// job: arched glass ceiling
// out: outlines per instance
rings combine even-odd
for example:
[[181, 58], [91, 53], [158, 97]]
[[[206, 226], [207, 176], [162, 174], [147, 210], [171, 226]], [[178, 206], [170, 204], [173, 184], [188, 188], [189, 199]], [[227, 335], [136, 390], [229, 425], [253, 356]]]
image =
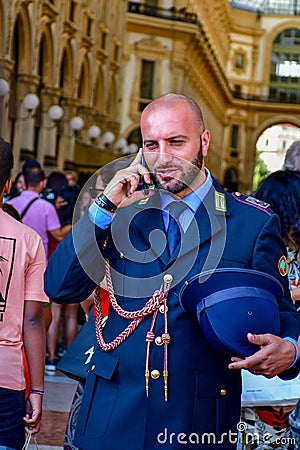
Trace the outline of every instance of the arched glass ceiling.
[[300, 0], [229, 0], [230, 5], [234, 8], [237, 8], [256, 12], [270, 14], [293, 15], [300, 15]]

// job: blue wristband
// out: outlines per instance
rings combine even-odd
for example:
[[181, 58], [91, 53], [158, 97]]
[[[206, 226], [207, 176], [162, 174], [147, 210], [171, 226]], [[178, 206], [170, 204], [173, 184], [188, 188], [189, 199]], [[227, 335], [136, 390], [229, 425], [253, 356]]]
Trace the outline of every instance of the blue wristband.
[[107, 229], [110, 225], [112, 221], [113, 217], [113, 215], [107, 211], [100, 207], [94, 202], [90, 205], [88, 212], [89, 217], [92, 222], [97, 226], [103, 229]]
[[296, 351], [296, 355], [294, 360], [293, 363], [287, 368], [289, 369], [295, 365], [299, 358], [298, 345], [296, 340], [290, 337], [284, 337], [283, 339], [290, 342], [294, 345]]

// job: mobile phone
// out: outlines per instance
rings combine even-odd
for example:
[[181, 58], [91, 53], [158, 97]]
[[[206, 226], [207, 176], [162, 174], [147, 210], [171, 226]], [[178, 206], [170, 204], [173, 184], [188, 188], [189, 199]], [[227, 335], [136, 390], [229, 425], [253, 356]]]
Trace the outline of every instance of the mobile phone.
[[[154, 182], [153, 184], [153, 182], [149, 184], [146, 183], [143, 176], [140, 176], [140, 179], [137, 190], [154, 189], [156, 187]], [[147, 167], [144, 156], [142, 153], [142, 160], [141, 162], [143, 166], [147, 168]]]

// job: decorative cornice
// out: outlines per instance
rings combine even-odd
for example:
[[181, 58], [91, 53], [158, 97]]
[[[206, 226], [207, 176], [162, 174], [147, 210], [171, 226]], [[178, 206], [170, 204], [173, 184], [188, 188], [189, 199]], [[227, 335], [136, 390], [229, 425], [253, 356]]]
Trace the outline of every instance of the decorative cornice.
[[83, 48], [87, 50], [87, 51], [91, 51], [92, 48], [94, 43], [92, 38], [85, 36], [84, 35], [81, 39], [81, 48]]
[[43, 15], [47, 16], [50, 22], [54, 22], [59, 13], [58, 12], [54, 5], [52, 4], [48, 1], [43, 1], [42, 6], [42, 15]]
[[142, 38], [142, 39], [135, 43], [135, 47], [142, 47], [146, 48], [153, 47], [164, 48], [162, 49], [168, 48], [164, 45], [163, 45], [161, 41], [156, 38], [150, 37], [144, 37], [146, 38]]
[[70, 37], [74, 37], [77, 30], [76, 25], [72, 22], [68, 20], [65, 20], [64, 23], [63, 33]]

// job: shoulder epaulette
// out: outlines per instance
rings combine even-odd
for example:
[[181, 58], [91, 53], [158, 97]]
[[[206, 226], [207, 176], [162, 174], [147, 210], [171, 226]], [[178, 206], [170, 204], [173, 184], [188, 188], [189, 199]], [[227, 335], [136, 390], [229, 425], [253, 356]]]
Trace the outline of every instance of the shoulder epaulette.
[[233, 193], [232, 194], [233, 198], [242, 203], [250, 205], [262, 210], [271, 215], [272, 213], [269, 208], [270, 208], [270, 204], [256, 198], [252, 196], [246, 195], [239, 192], [235, 192]]

